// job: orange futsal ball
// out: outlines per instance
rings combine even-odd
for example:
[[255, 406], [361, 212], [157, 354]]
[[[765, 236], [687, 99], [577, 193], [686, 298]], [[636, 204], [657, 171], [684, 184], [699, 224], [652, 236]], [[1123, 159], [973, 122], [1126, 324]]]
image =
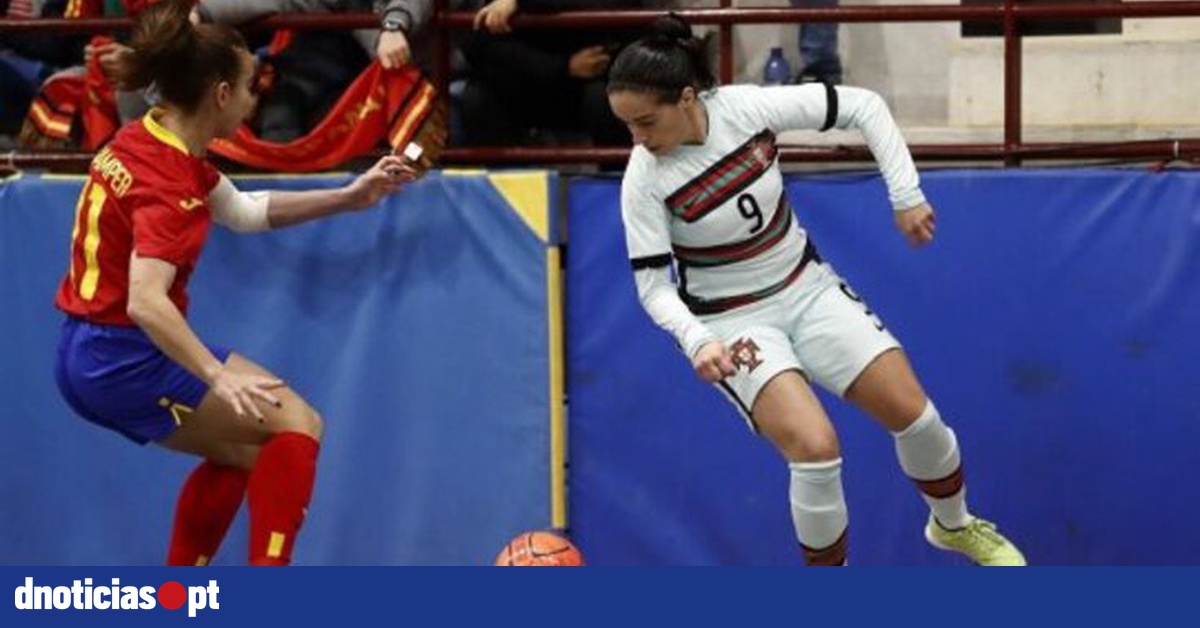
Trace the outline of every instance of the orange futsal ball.
[[520, 534], [508, 543], [495, 559], [495, 566], [584, 566], [584, 560], [580, 551], [565, 537], [555, 533], [546, 531], [533, 531]]

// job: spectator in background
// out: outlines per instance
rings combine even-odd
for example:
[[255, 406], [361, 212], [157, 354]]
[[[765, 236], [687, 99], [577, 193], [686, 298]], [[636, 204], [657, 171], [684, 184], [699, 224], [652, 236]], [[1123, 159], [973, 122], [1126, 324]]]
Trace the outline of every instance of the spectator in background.
[[[427, 27], [435, 10], [433, 0], [201, 0], [195, 14], [200, 20], [224, 24], [235, 24], [273, 13], [350, 12], [374, 12], [380, 19], [380, 28], [355, 30], [352, 35], [343, 31], [307, 31], [296, 33], [294, 41], [274, 52], [270, 59], [276, 75], [275, 85], [264, 95], [253, 127], [262, 140], [289, 141], [304, 134], [319, 122], [373, 57], [378, 57], [383, 68], [391, 70], [414, 62], [428, 70], [431, 54]], [[462, 3], [457, 0], [450, 0], [452, 9]]]
[[[0, 147], [9, 148], [20, 129], [32, 101], [44, 80], [56, 71], [77, 64], [82, 56], [84, 38], [77, 36], [8, 33], [0, 36], [0, 136], [13, 136], [0, 138]], [[0, 0], [0, 19], [22, 19], [62, 17], [67, 4], [66, 0]]]
[[36, 94], [38, 87], [47, 75], [43, 64], [30, 61], [6, 52], [0, 52], [0, 149], [10, 149], [15, 146], [14, 138], [19, 131], [24, 117], [33, 98]]
[[[433, 0], [374, 0], [373, 6], [380, 19], [380, 30], [375, 49], [382, 66], [386, 69], [399, 67], [413, 61], [414, 50], [412, 40], [420, 36], [423, 41], [424, 30], [434, 11]], [[417, 50], [421, 51], [424, 59], [426, 46], [418, 46]]]
[[[38, 148], [99, 147], [120, 123], [140, 116], [149, 108], [142, 93], [108, 89], [104, 75], [111, 72], [126, 49], [109, 35], [100, 34], [78, 37], [36, 34], [15, 36], [11, 43], [31, 52], [22, 52], [58, 67], [43, 75], [37, 95], [31, 102], [17, 141], [21, 146]], [[27, 17], [30, 13], [44, 17], [63, 17], [69, 19], [136, 16], [158, 0], [50, 0], [42, 3], [31, 0], [12, 0], [7, 7], [9, 17]], [[118, 115], [109, 115], [110, 108]]]
[[464, 141], [472, 145], [498, 145], [526, 143], [541, 132], [551, 132], [553, 139], [562, 139], [562, 134], [582, 134], [595, 145], [630, 145], [629, 133], [610, 111], [605, 90], [607, 71], [613, 57], [624, 45], [636, 39], [636, 34], [609, 30], [514, 31], [510, 21], [518, 11], [547, 12], [575, 10], [643, 9], [642, 0], [494, 0], [476, 12], [475, 31], [464, 45], [469, 75], [462, 99]]
[[[376, 0], [374, 4], [375, 10], [380, 17], [381, 32], [377, 46], [377, 56], [385, 69], [412, 62], [428, 75], [433, 68], [432, 31], [429, 27], [436, 9], [433, 0]], [[463, 56], [458, 35], [451, 34], [448, 86], [448, 101], [451, 107], [450, 122], [450, 133], [451, 143], [461, 143], [462, 136], [461, 121], [461, 99], [466, 71], [466, 62]], [[446, 5], [447, 10], [472, 10], [482, 5], [484, 0], [447, 0]]]
[[[251, 126], [261, 139], [277, 142], [287, 142], [302, 136], [322, 120], [350, 84], [368, 64], [378, 45], [383, 46], [378, 29], [363, 29], [358, 31], [316, 30], [295, 32], [276, 36], [265, 50], [260, 49], [260, 60], [266, 60], [272, 69], [272, 83], [263, 96]], [[368, 12], [373, 8], [371, 0], [201, 0], [193, 10], [192, 21], [234, 25], [267, 15], [279, 13]]]
[[[74, 0], [68, 2], [65, 16], [69, 18], [118, 17], [135, 17], [159, 0]], [[85, 66], [93, 56], [99, 56], [99, 63], [105, 74], [111, 79], [112, 73], [123, 55], [128, 52], [128, 47], [116, 41], [124, 41], [126, 34], [122, 33], [119, 40], [113, 40], [106, 37], [93, 37], [84, 50], [84, 58]], [[118, 111], [119, 123], [123, 124], [142, 117], [148, 112], [153, 98], [143, 90], [127, 90], [116, 88], [113, 95]]]
[[[822, 82], [832, 85], [842, 84], [842, 66], [838, 48], [838, 23], [829, 22], [811, 23], [801, 23], [799, 30], [799, 50], [801, 61], [801, 69], [796, 78], [796, 83]], [[792, 6], [799, 8], [836, 8], [839, 0], [790, 0]]]
[[[8, 52], [58, 68], [64, 68], [79, 62], [86, 37], [77, 35], [55, 34], [34, 34], [23, 33], [0, 35], [0, 50]], [[63, 17], [67, 4], [67, 0], [0, 0], [0, 18], [7, 19], [55, 18]]]

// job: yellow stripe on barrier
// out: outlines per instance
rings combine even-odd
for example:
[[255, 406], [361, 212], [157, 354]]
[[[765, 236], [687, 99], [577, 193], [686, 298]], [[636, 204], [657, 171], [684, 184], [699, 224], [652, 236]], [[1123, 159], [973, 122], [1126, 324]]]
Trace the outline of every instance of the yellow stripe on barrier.
[[566, 421], [564, 403], [564, 367], [561, 270], [560, 265], [560, 249], [556, 246], [550, 246], [546, 253], [547, 273], [547, 307], [549, 342], [550, 400], [550, 469], [551, 523], [554, 528], [563, 529], [567, 527], [566, 476]]

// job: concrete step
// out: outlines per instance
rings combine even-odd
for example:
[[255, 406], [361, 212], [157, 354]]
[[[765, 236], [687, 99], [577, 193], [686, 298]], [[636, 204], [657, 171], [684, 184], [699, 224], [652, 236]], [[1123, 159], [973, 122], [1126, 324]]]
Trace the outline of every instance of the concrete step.
[[[1200, 48], [1200, 29], [1193, 30], [1193, 37], [1153, 39], [1121, 35], [1105, 36], [1028, 38], [1023, 47], [1023, 121], [1030, 125], [1110, 126], [1136, 128], [1164, 128], [1197, 124], [1196, 103], [1200, 101], [1200, 82], [1193, 79]], [[997, 40], [961, 39], [951, 46], [948, 91], [948, 122], [950, 126], [996, 126], [1003, 122], [1003, 45]]]
[[[1073, 142], [1114, 142], [1177, 139], [1200, 139], [1200, 127], [1193, 116], [1191, 125], [1154, 126], [1144, 125], [1040, 125], [1026, 126], [1022, 131], [1022, 141], [1036, 143]], [[902, 128], [907, 143], [925, 145], [999, 143], [1003, 141], [1003, 126], [915, 126]], [[791, 131], [780, 134], [778, 140], [781, 145], [810, 146], [860, 145], [864, 142], [857, 131], [835, 130], [823, 133], [808, 131]]]

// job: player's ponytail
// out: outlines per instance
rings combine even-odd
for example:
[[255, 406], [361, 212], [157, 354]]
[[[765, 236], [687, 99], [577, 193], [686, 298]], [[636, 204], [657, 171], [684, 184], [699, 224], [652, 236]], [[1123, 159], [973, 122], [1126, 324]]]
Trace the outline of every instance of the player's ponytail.
[[676, 14], [672, 13], [654, 20], [650, 34], [627, 47], [618, 56], [609, 72], [608, 92], [629, 91], [654, 93], [663, 103], [677, 103], [684, 88], [691, 87], [699, 92], [713, 88], [717, 84], [703, 40], [694, 36], [689, 25]]
[[127, 90], [143, 89], [153, 83], [162, 99], [191, 112], [200, 105], [208, 88], [217, 81], [235, 82], [239, 77], [238, 49], [247, 49], [246, 44], [240, 33], [228, 27], [213, 25], [193, 25], [188, 19], [191, 3], [186, 0], [163, 0], [140, 13], [135, 20], [130, 45], [132, 52], [121, 57], [115, 79], [118, 85]]

